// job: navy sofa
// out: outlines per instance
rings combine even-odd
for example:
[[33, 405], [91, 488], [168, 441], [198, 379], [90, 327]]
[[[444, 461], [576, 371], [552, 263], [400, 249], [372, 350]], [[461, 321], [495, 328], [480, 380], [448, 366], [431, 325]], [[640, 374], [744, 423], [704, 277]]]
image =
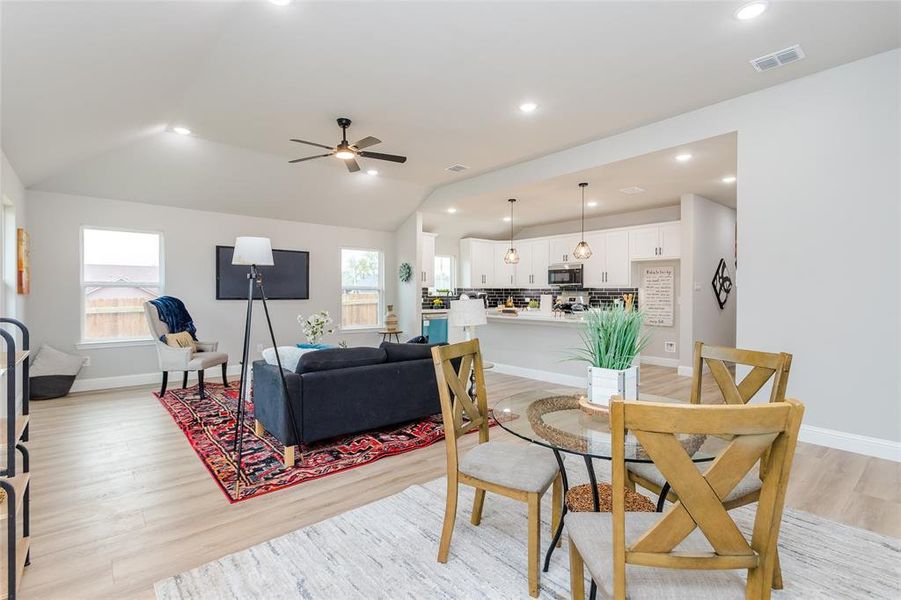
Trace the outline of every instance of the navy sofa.
[[[339, 348], [314, 351], [303, 355], [294, 372], [284, 369], [289, 398], [285, 398], [277, 366], [261, 361], [253, 362], [253, 391], [254, 415], [258, 430], [261, 426], [286, 446], [285, 464], [293, 464], [293, 447], [299, 443], [307, 444], [329, 438], [371, 430], [425, 417], [441, 411], [430, 344], [391, 343], [385, 342], [379, 347]], [[293, 408], [298, 440], [290, 423], [287, 401]]]

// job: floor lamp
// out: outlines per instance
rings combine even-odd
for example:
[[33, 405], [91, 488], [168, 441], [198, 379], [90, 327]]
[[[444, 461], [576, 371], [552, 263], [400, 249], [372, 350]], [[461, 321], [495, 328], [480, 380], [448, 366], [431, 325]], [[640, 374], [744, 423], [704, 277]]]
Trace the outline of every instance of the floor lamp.
[[[448, 315], [448, 325], [454, 327], [463, 327], [464, 333], [465, 341], [471, 341], [474, 337], [474, 331], [476, 326], [487, 324], [487, 313], [484, 301], [481, 299], [463, 299], [450, 301], [450, 309]], [[475, 379], [475, 374], [473, 370], [470, 377], [471, 383], [469, 393], [470, 397], [474, 397]]]
[[249, 383], [249, 352], [254, 294], [254, 286], [258, 288], [264, 311], [272, 344], [275, 351], [277, 365], [282, 384], [289, 417], [295, 438], [295, 443], [299, 444], [300, 438], [297, 433], [293, 410], [269, 313], [263, 285], [263, 277], [259, 267], [264, 266], [274, 266], [274, 262], [270, 239], [262, 237], [236, 237], [232, 265], [251, 266], [247, 275], [248, 283], [248, 299], [245, 324], [238, 402], [237, 416], [235, 426], [234, 447], [236, 467], [235, 498], [239, 498], [239, 488], [242, 469], [242, 450], [243, 432], [242, 425], [245, 419], [245, 397], [250, 388]]

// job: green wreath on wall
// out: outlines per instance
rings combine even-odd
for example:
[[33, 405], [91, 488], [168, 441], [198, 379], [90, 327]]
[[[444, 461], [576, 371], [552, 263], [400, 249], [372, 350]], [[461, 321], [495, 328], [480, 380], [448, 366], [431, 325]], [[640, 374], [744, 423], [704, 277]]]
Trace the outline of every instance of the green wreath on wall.
[[412, 277], [412, 267], [409, 263], [405, 262], [400, 264], [398, 273], [400, 281], [405, 283], [410, 281]]

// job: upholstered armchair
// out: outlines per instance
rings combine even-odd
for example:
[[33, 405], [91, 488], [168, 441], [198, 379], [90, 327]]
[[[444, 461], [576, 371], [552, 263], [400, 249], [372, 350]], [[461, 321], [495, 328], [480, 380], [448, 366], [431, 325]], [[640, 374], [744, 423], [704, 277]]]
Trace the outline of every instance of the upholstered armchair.
[[159, 339], [170, 332], [167, 324], [159, 318], [159, 314], [156, 307], [149, 302], [144, 302], [144, 309], [150, 331], [154, 338], [158, 355], [159, 365], [162, 372], [162, 383], [160, 391], [160, 395], [164, 394], [167, 387], [169, 371], [183, 371], [183, 388], [187, 386], [188, 372], [197, 371], [200, 397], [205, 398], [204, 377], [204, 370], [221, 364], [223, 384], [228, 388], [227, 373], [228, 355], [218, 351], [218, 342], [196, 341], [196, 350], [189, 347], [172, 347]]

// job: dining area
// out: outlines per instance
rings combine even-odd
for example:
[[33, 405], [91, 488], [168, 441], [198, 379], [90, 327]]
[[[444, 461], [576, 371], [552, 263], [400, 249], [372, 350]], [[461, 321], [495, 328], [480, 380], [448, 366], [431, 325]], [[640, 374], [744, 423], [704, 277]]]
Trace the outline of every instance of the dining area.
[[[583, 391], [537, 382], [525, 390], [494, 400], [488, 395], [479, 339], [432, 348], [446, 437], [447, 473], [446, 502], [437, 558], [439, 563], [463, 559], [452, 552], [461, 488], [474, 488], [470, 524], [479, 527], [491, 501], [489, 493], [522, 502], [527, 526], [526, 556], [506, 558], [523, 561], [523, 592], [534, 598], [542, 595], [541, 577], [552, 569], [569, 569], [569, 596], [576, 599], [591, 598], [767, 598], [785, 586], [778, 550], [784, 504], [804, 406], [786, 395], [792, 355], [695, 344], [689, 398], [640, 391], [633, 401], [615, 395], [604, 405], [592, 403]], [[542, 543], [542, 498], [550, 495], [550, 526]], [[479, 437], [476, 445], [463, 442], [469, 434]], [[565, 563], [555, 558], [556, 552], [569, 556]]]

